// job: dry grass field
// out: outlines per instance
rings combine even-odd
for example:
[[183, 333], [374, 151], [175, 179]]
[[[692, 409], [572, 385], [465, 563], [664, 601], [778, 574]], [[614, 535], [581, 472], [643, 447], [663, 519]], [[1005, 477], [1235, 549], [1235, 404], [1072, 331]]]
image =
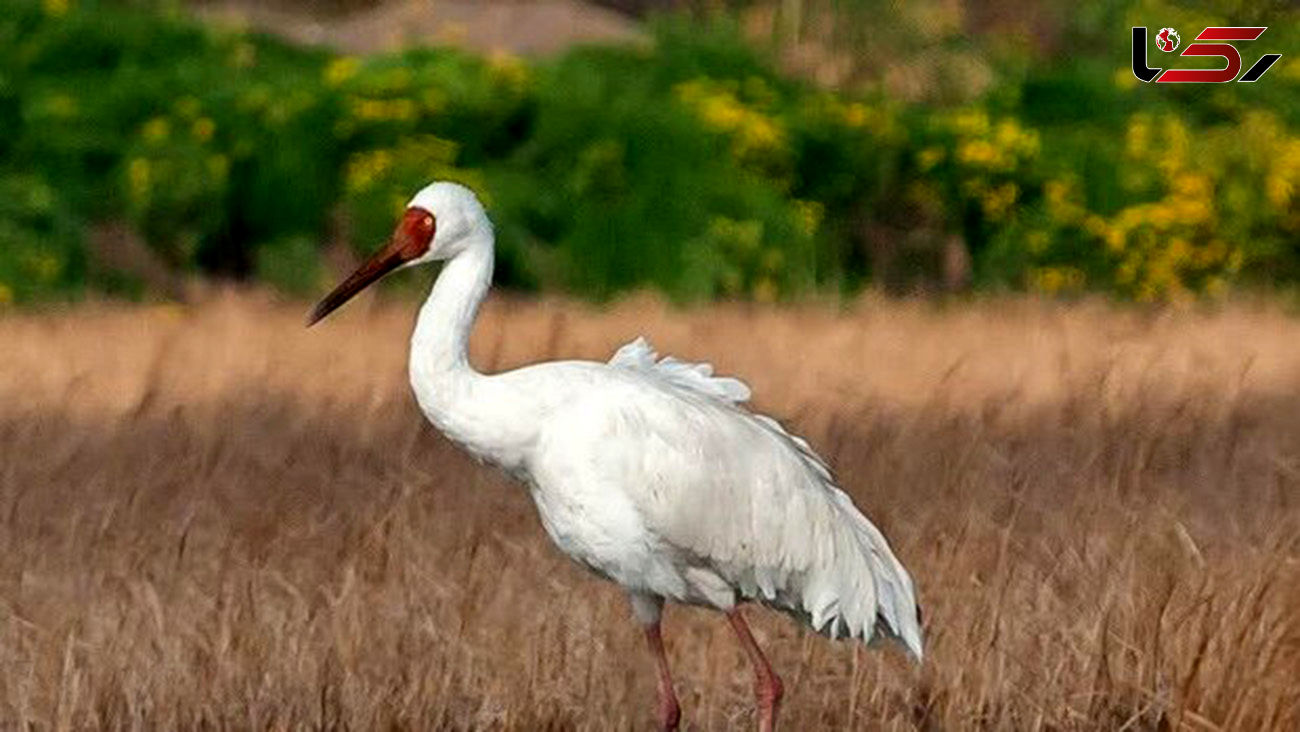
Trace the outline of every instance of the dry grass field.
[[[524, 489], [459, 454], [424, 424], [406, 387], [405, 352], [412, 305], [359, 303], [311, 332], [300, 326], [305, 306], [276, 304], [254, 294], [225, 294], [194, 308], [105, 306], [0, 316], [0, 728], [650, 729], [655, 680], [643, 642], [618, 589], [587, 576], [549, 547]], [[812, 440], [913, 572], [926, 612], [928, 658], [915, 668], [893, 647], [880, 652], [811, 635], [780, 615], [756, 608], [748, 613], [787, 683], [786, 729], [1300, 729], [1300, 322], [1268, 307], [1239, 305], [1212, 314], [1005, 301], [952, 307], [868, 300], [846, 309], [724, 306], [680, 312], [638, 299], [602, 311], [559, 301], [490, 300], [473, 342], [479, 368], [496, 369], [559, 356], [603, 357], [640, 332], [664, 352], [710, 361], [754, 386], [758, 405]], [[721, 616], [673, 607], [664, 622], [688, 729], [736, 729], [752, 724], [749, 670]]]

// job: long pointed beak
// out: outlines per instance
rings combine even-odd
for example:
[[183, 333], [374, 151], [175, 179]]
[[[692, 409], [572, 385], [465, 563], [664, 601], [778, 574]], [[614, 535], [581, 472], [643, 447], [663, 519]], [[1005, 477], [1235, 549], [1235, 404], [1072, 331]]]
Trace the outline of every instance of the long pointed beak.
[[367, 287], [403, 265], [408, 261], [407, 253], [403, 251], [406, 244], [399, 233], [393, 237], [387, 245], [373, 255], [315, 306], [308, 316], [306, 324], [309, 328], [327, 316]]
[[420, 207], [410, 207], [406, 212], [387, 245], [377, 252], [316, 305], [307, 318], [307, 327], [314, 325], [370, 285], [396, 269], [423, 256], [429, 250], [435, 231], [436, 223], [432, 214]]

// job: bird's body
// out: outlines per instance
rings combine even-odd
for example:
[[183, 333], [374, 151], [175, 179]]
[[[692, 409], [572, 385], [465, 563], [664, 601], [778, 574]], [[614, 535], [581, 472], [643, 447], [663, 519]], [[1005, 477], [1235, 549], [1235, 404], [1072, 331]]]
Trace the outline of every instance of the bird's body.
[[[658, 634], [659, 612], [665, 600], [716, 608], [731, 614], [743, 642], [749, 635], [734, 607], [745, 600], [762, 602], [802, 618], [823, 633], [871, 639], [881, 632], [899, 638], [914, 656], [921, 657], [921, 634], [912, 581], [882, 536], [834, 483], [828, 467], [803, 440], [788, 433], [775, 421], [746, 409], [750, 390], [738, 380], [713, 376], [710, 366], [660, 358], [642, 338], [620, 349], [608, 363], [567, 361], [540, 364], [494, 375], [479, 374], [468, 362], [467, 346], [475, 315], [492, 279], [493, 231], [473, 194], [457, 186], [434, 184], [415, 197], [409, 210], [436, 214], [441, 237], [444, 217], [460, 232], [446, 264], [419, 315], [411, 343], [410, 378], [420, 409], [442, 433], [476, 457], [499, 466], [528, 485], [547, 534], [565, 554], [626, 590], [660, 657], [661, 693], [672, 699], [672, 727], [677, 713]], [[775, 696], [779, 700], [779, 679], [767, 668]], [[415, 261], [439, 252], [437, 239]], [[776, 718], [773, 698], [767, 725]]]

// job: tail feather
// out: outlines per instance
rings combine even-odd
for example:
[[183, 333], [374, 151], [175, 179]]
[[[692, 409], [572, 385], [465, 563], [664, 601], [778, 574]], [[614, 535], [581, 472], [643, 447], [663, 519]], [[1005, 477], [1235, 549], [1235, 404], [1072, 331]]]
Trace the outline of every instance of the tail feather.
[[836, 512], [841, 520], [836, 522], [835, 549], [829, 561], [811, 569], [804, 577], [798, 598], [799, 612], [816, 630], [833, 638], [844, 635], [870, 642], [879, 634], [899, 640], [918, 661], [924, 657], [920, 615], [911, 578], [891, 550], [880, 531], [865, 518], [842, 491], [835, 489], [833, 494]]

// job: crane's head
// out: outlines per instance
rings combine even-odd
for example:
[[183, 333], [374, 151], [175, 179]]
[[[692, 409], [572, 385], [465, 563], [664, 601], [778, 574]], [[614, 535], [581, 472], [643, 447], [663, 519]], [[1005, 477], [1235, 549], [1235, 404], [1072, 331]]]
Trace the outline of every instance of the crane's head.
[[472, 243], [485, 237], [490, 241], [491, 224], [477, 196], [465, 186], [447, 182], [434, 182], [418, 192], [408, 204], [402, 217], [388, 243], [373, 255], [322, 300], [308, 316], [308, 326], [314, 325], [368, 286], [391, 272], [406, 267], [453, 258]]

